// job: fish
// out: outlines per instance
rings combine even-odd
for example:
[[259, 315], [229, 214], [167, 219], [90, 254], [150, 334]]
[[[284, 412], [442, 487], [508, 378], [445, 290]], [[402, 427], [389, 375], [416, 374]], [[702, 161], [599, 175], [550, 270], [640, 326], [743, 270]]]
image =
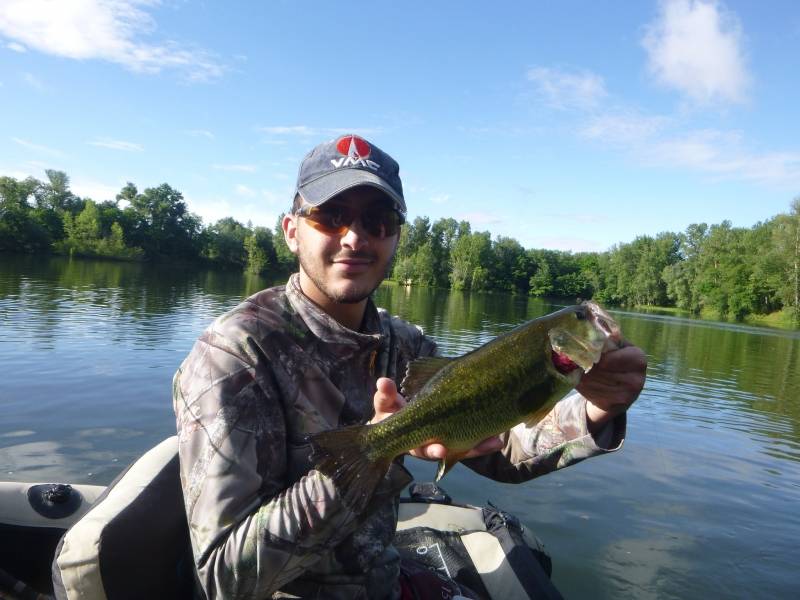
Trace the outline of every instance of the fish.
[[311, 458], [317, 470], [331, 478], [347, 504], [355, 509], [363, 509], [396, 457], [422, 445], [437, 442], [447, 447], [447, 456], [439, 461], [436, 478], [437, 482], [480, 441], [507, 431], [522, 421], [534, 425], [550, 412], [555, 403], [567, 394], [606, 352], [621, 347], [622, 333], [616, 321], [595, 302], [585, 301], [524, 323], [460, 357], [426, 357], [410, 362], [400, 390], [410, 400], [403, 408], [376, 424], [358, 424], [313, 434], [309, 439], [312, 449]]

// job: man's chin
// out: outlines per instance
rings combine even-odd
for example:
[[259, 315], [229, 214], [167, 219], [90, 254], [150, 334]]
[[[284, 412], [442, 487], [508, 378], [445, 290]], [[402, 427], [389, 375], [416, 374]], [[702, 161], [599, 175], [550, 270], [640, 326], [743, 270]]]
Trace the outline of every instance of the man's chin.
[[342, 286], [330, 292], [333, 300], [339, 303], [346, 304], [356, 304], [368, 298], [377, 286], [366, 286], [361, 285], [357, 286]]

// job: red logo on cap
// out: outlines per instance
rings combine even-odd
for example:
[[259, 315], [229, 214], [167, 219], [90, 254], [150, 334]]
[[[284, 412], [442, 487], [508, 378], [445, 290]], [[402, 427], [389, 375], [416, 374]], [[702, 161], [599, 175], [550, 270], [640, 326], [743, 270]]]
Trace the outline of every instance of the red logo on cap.
[[341, 138], [337, 141], [336, 147], [340, 154], [350, 157], [365, 159], [369, 157], [371, 150], [370, 145], [362, 138], [355, 135], [348, 135]]

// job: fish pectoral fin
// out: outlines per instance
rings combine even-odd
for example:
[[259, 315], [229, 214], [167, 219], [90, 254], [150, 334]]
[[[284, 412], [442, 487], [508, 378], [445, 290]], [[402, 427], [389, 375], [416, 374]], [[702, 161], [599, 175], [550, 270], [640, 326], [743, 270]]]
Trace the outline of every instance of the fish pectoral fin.
[[444, 459], [440, 459], [435, 481], [437, 482], [445, 476], [453, 466], [466, 456], [467, 452], [451, 452]]
[[407, 398], [411, 398], [437, 373], [452, 362], [453, 358], [437, 357], [425, 357], [413, 361], [408, 365], [406, 373], [401, 385], [401, 393]]

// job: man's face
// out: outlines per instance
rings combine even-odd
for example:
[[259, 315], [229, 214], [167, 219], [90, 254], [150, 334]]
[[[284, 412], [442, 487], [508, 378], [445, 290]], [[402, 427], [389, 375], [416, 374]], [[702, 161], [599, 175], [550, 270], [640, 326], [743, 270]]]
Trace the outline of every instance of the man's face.
[[362, 211], [388, 205], [388, 199], [378, 190], [368, 186], [360, 186], [344, 192], [323, 205], [323, 210], [337, 205], [358, 215], [343, 233], [331, 233], [324, 228], [320, 228], [312, 219], [299, 216], [287, 217], [284, 221], [284, 229], [290, 249], [298, 255], [302, 289], [311, 299], [324, 308], [337, 303], [349, 304], [363, 301], [373, 292], [385, 277], [397, 246], [399, 234], [382, 237], [366, 230], [360, 216]]

